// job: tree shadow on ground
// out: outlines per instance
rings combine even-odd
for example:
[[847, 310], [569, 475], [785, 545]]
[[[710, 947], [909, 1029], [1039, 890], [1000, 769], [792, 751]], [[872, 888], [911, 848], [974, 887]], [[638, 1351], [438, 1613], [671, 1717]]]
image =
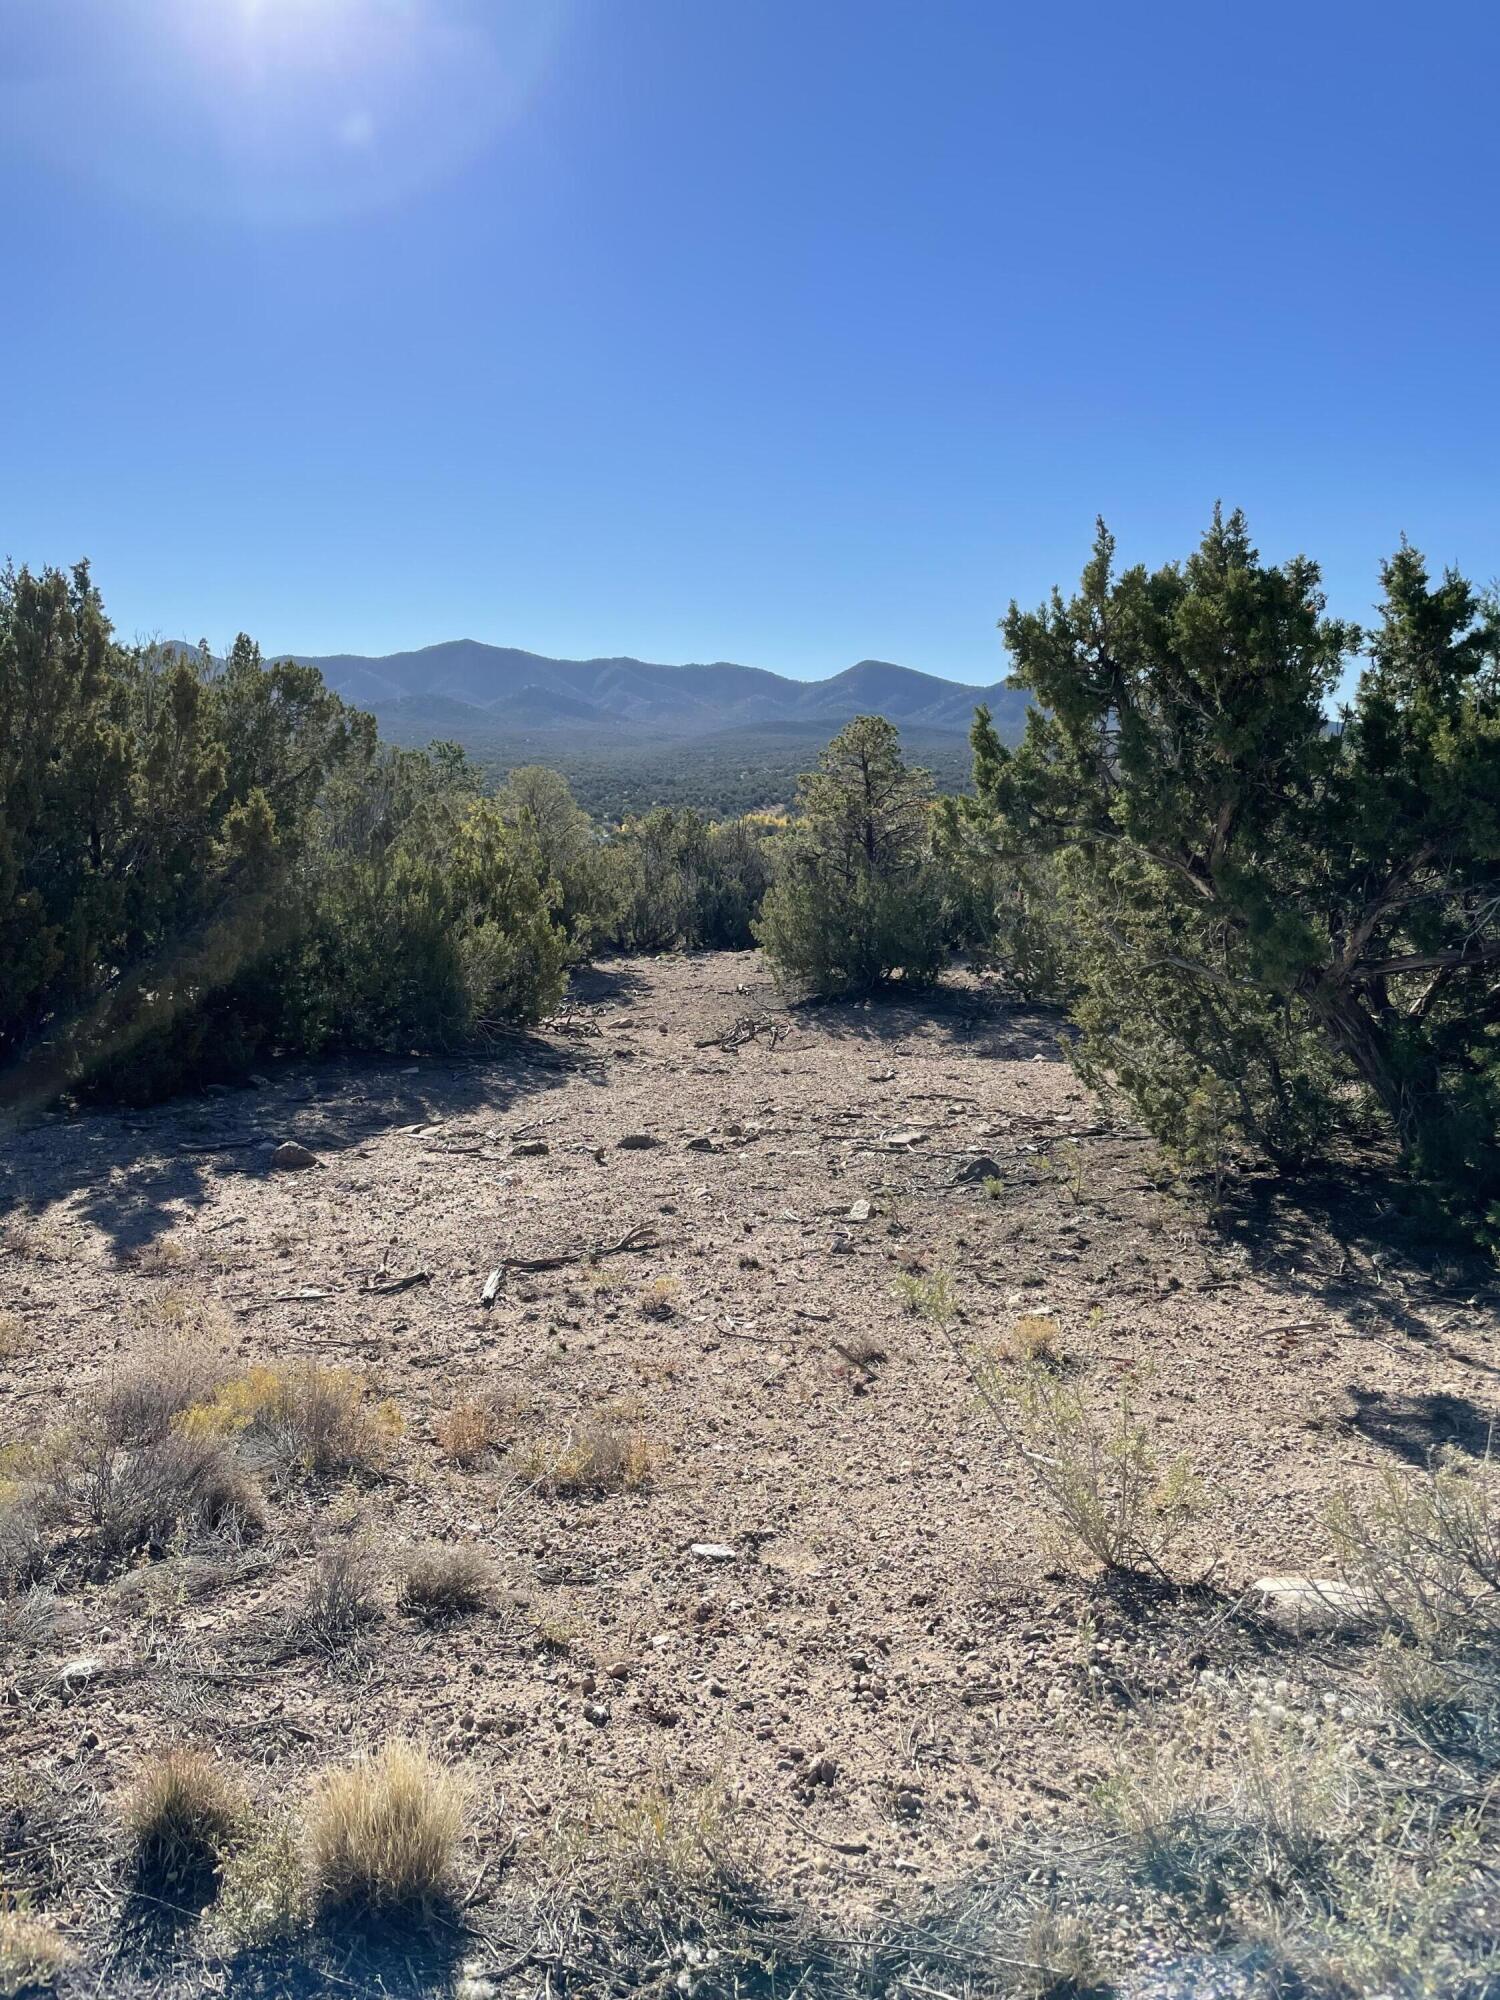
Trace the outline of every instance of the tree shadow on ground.
[[359, 1994], [391, 2000], [423, 2000], [456, 1994], [463, 1983], [464, 1967], [478, 1940], [459, 1923], [416, 1929], [373, 1924], [364, 1936], [345, 1925], [321, 1934], [308, 1946], [241, 1954], [226, 1965], [222, 1990], [226, 2000], [313, 2000], [313, 1996]]
[[1472, 1457], [1484, 1457], [1489, 1451], [1497, 1419], [1495, 1410], [1485, 1410], [1467, 1397], [1447, 1392], [1410, 1394], [1365, 1388], [1350, 1384], [1347, 1392], [1352, 1408], [1342, 1420], [1348, 1428], [1412, 1465], [1425, 1466], [1443, 1450], [1456, 1450]]
[[632, 964], [612, 961], [608, 963], [594, 963], [575, 967], [570, 971], [566, 1000], [586, 1005], [598, 1005], [635, 997], [649, 989], [650, 983]]
[[1230, 1187], [1217, 1220], [1220, 1236], [1243, 1247], [1256, 1274], [1273, 1279], [1282, 1292], [1369, 1322], [1372, 1333], [1385, 1327], [1429, 1345], [1449, 1358], [1488, 1373], [1500, 1372], [1493, 1361], [1431, 1329], [1426, 1314], [1476, 1302], [1492, 1312], [1500, 1305], [1500, 1288], [1494, 1264], [1451, 1235], [1439, 1235], [1417, 1211], [1411, 1186], [1402, 1177], [1393, 1157], [1335, 1159], [1301, 1174], [1258, 1173]]
[[943, 985], [906, 991], [898, 985], [862, 999], [812, 999], [796, 1003], [791, 1011], [829, 1040], [892, 1044], [914, 1037], [936, 1037], [958, 1051], [990, 1059], [1013, 1060], [1035, 1057], [1051, 1062], [1062, 1062], [1065, 1018], [1060, 1010], [1027, 1003], [986, 986]]
[[57, 1114], [0, 1132], [0, 1220], [23, 1214], [45, 1219], [47, 1211], [78, 1196], [77, 1215], [105, 1235], [116, 1256], [130, 1257], [182, 1222], [182, 1208], [204, 1205], [225, 1181], [258, 1181], [268, 1176], [273, 1145], [294, 1138], [327, 1160], [397, 1128], [507, 1116], [529, 1099], [578, 1078], [603, 1083], [603, 1068], [591, 1053], [538, 1036], [517, 1035], [479, 1056], [287, 1063], [269, 1068], [264, 1087], [193, 1095], [141, 1110], [86, 1109], [75, 1116]]

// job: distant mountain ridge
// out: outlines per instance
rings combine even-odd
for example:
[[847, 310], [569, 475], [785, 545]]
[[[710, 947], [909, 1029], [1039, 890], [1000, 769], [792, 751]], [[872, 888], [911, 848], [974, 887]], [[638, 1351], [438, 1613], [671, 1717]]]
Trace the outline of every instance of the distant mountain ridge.
[[384, 656], [287, 654], [280, 656], [318, 667], [329, 686], [351, 703], [385, 717], [442, 716], [459, 741], [476, 729], [491, 737], [510, 728], [571, 734], [603, 730], [650, 738], [693, 738], [756, 725], [800, 724], [836, 730], [858, 713], [881, 713], [899, 726], [929, 732], [966, 732], [979, 702], [989, 704], [1003, 736], [1018, 735], [1027, 705], [1026, 695], [999, 682], [986, 686], [960, 684], [886, 661], [865, 660], [823, 681], [798, 681], [767, 670], [723, 662], [667, 666], [627, 657], [569, 661], [470, 640], [457, 640]]

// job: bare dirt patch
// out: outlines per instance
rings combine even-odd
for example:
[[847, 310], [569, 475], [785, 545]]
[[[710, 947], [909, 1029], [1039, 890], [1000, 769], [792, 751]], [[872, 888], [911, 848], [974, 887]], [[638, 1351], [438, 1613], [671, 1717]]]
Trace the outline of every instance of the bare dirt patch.
[[[1327, 1570], [1326, 1501], [1443, 1446], [1482, 1455], [1496, 1404], [1497, 1294], [1482, 1270], [1396, 1249], [1381, 1183], [1256, 1183], [1216, 1228], [1173, 1192], [1148, 1142], [1107, 1120], [1060, 1060], [1057, 1021], [962, 977], [932, 997], [786, 1011], [754, 956], [615, 962], [577, 979], [567, 1019], [486, 1059], [274, 1069], [258, 1087], [131, 1114], [54, 1115], [6, 1138], [1, 1151], [0, 1445], [31, 1452], [188, 1317], [218, 1341], [222, 1372], [341, 1370], [381, 1428], [381, 1451], [343, 1471], [268, 1449], [255, 1472], [267, 1499], [254, 1533], [169, 1537], [112, 1566], [51, 1546], [48, 1617], [3, 1659], [5, 1761], [34, 1772], [69, 1827], [106, 1828], [142, 1764], [167, 1744], [206, 1743], [279, 1797], [399, 1731], [468, 1766], [472, 1915], [604, 1798], [690, 1784], [715, 1787], [753, 1824], [758, 1862], [782, 1898], [830, 1922], [904, 1913], [1068, 1821], [1106, 1767], [1122, 1720], [1143, 1698], [1191, 1692], [1214, 1644], [1274, 1673], [1277, 1640], [1242, 1616], [1243, 1593], [1263, 1573]], [[1125, 1379], [1163, 1452], [1190, 1455], [1206, 1490], [1173, 1568], [1205, 1589], [1148, 1606], [1060, 1563], [1029, 1476], [940, 1329], [911, 1307], [911, 1279], [950, 1278], [958, 1339], [1008, 1355], [1034, 1345], [1103, 1409]], [[46, 1902], [71, 1933], [104, 1950], [124, 1891], [103, 1866], [72, 1871]], [[337, 1548], [354, 1548], [369, 1604], [314, 1648], [305, 1609]], [[407, 1579], [437, 1543], [474, 1554], [485, 1588], [418, 1616]], [[292, 1171], [272, 1164], [288, 1140], [317, 1160]]]

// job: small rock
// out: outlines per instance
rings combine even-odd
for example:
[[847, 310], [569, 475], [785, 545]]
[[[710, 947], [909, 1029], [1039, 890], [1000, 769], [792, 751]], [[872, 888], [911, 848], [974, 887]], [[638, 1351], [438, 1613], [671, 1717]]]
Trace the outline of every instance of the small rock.
[[599, 1727], [604, 1726], [609, 1720], [611, 1711], [604, 1705], [594, 1701], [585, 1702], [583, 1713], [586, 1720], [594, 1726]]
[[847, 1212], [847, 1219], [854, 1222], [863, 1222], [869, 1220], [872, 1212], [872, 1205], [868, 1199], [859, 1199], [852, 1204]]
[[718, 1562], [729, 1562], [737, 1559], [737, 1551], [734, 1547], [721, 1543], [705, 1542], [691, 1545], [691, 1554], [703, 1559]]
[[547, 1141], [537, 1138], [518, 1140], [511, 1148], [511, 1157], [538, 1157], [547, 1155], [550, 1149]]
[[1001, 1177], [1001, 1168], [997, 1161], [989, 1154], [978, 1154], [969, 1158], [961, 1165], [954, 1178], [954, 1185], [978, 1183]]
[[707, 1134], [699, 1134], [689, 1137], [684, 1144], [684, 1150], [699, 1152], [711, 1152], [715, 1150], [714, 1142], [711, 1136]]
[[617, 1150], [643, 1150], [653, 1148], [660, 1143], [655, 1135], [644, 1132], [635, 1132], [622, 1135], [617, 1141]]
[[277, 1145], [271, 1154], [269, 1164], [273, 1171], [301, 1171], [319, 1167], [321, 1163], [316, 1155], [306, 1147], [295, 1141], [287, 1140]]
[[880, 1143], [886, 1150], [907, 1150], [923, 1142], [928, 1134], [922, 1128], [902, 1128], [884, 1135]]

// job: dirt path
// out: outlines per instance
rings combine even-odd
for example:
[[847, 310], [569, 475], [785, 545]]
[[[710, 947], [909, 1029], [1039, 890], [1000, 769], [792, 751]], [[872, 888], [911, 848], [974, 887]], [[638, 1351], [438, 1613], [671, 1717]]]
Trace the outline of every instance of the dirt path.
[[[259, 1088], [132, 1114], [57, 1116], [0, 1146], [0, 1305], [18, 1318], [0, 1380], [0, 1442], [21, 1444], [66, 1421], [86, 1386], [141, 1347], [153, 1301], [175, 1292], [214, 1304], [243, 1363], [315, 1360], [364, 1370], [406, 1419], [388, 1475], [278, 1502], [268, 1561], [232, 1568], [214, 1591], [161, 1604], [131, 1576], [70, 1586], [53, 1637], [6, 1671], [5, 1749], [87, 1797], [116, 1789], [143, 1754], [173, 1736], [203, 1736], [286, 1789], [303, 1769], [406, 1726], [472, 1761], [484, 1788], [486, 1825], [525, 1853], [588, 1790], [717, 1775], [754, 1810], [772, 1875], [822, 1908], [874, 1908], [965, 1871], [979, 1849], [1065, 1814], [1108, 1742], [1110, 1662], [1128, 1658], [1136, 1690], [1190, 1683], [1194, 1659], [1167, 1619], [1143, 1637], [1128, 1612], [1056, 1567], [1023, 1463], [1007, 1450], [944, 1340], [897, 1295], [903, 1275], [951, 1273], [965, 1338], [1000, 1342], [1021, 1312], [1050, 1311], [1077, 1381], [1104, 1406], [1131, 1369], [1161, 1445], [1190, 1452], [1207, 1479], [1207, 1506], [1184, 1566], [1208, 1565], [1229, 1598], [1258, 1574], [1325, 1560], [1319, 1511], [1330, 1490], [1448, 1443], [1479, 1451], [1496, 1405], [1496, 1300], [1461, 1266], [1418, 1269], [1381, 1250], [1354, 1196], [1330, 1219], [1311, 1190], [1260, 1185], [1220, 1232], [1164, 1191], [1150, 1145], [1107, 1126], [1057, 1054], [1057, 1023], [962, 981], [932, 1000], [785, 1013], [753, 956], [613, 963], [576, 982], [573, 1028], [485, 1062], [279, 1068]], [[475, 1540], [494, 1556], [510, 1595], [496, 1613], [423, 1628], [394, 1608], [348, 1660], [289, 1659], [278, 1638], [322, 1546], [362, 1534], [386, 1580], [417, 1539]], [[482, 1390], [510, 1398], [519, 1430], [561, 1435], [598, 1416], [640, 1432], [658, 1459], [654, 1488], [593, 1498], [544, 1496], [502, 1455], [462, 1471], [435, 1449], [433, 1419]], [[496, 1265], [602, 1247], [649, 1228], [658, 1247], [504, 1277], [488, 1310], [480, 1293]], [[316, 1170], [270, 1172], [270, 1147], [293, 1138], [318, 1154]], [[710, 1039], [746, 1018], [780, 1029], [722, 1048]], [[959, 1175], [980, 1154], [994, 1161], [992, 1186]]]

